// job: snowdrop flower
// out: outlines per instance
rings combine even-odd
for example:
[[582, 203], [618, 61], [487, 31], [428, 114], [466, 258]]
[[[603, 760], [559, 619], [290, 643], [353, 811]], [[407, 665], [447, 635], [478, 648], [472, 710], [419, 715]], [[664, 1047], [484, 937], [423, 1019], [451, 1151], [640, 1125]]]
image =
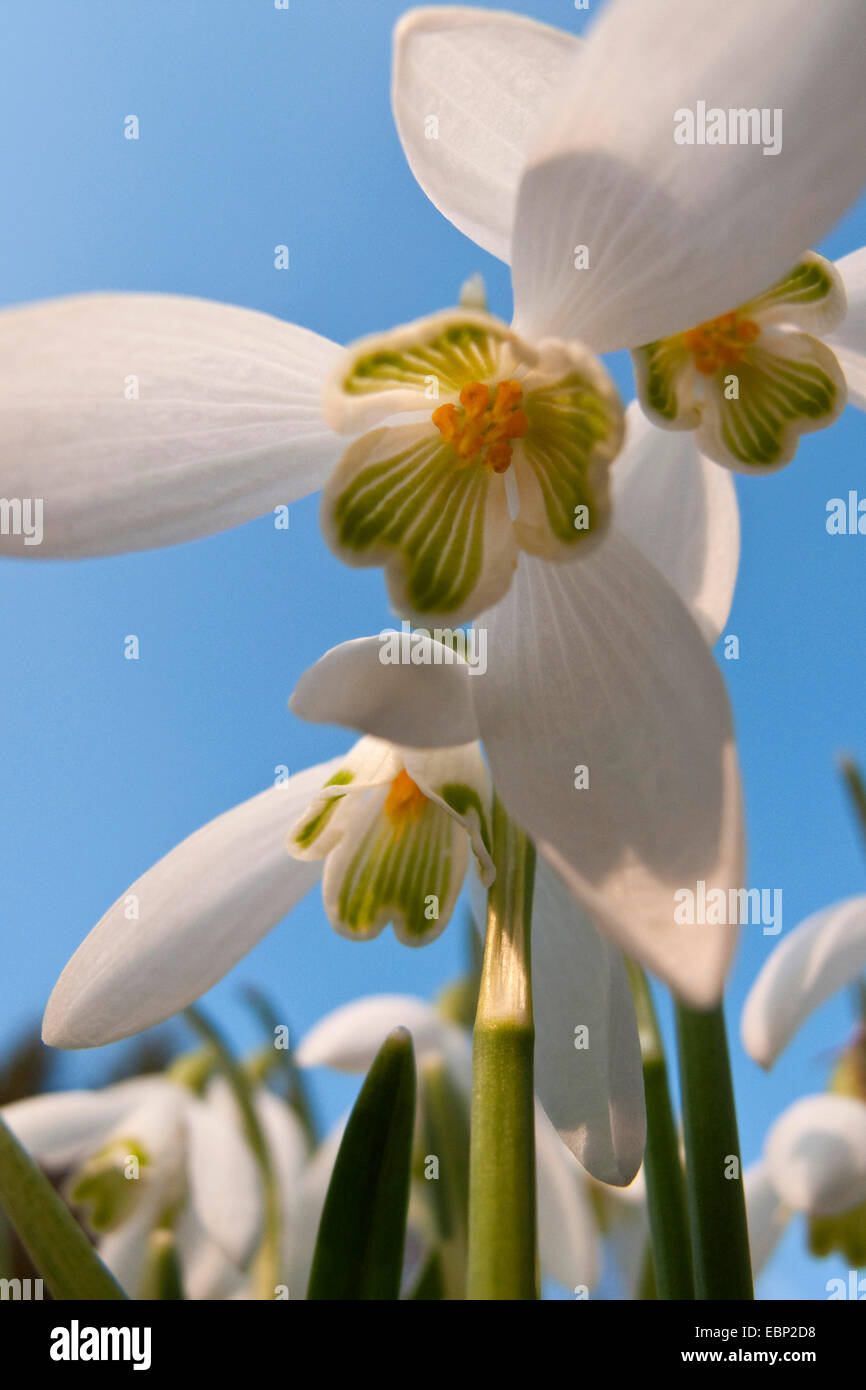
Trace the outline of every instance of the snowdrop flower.
[[[2, 538], [13, 554], [74, 556], [109, 553], [174, 543], [237, 524], [325, 486], [324, 529], [338, 553], [355, 564], [383, 564], [400, 614], [464, 618], [490, 605], [507, 590], [518, 556], [564, 561], [583, 553], [608, 521], [607, 466], [620, 444], [620, 409], [596, 353], [659, 342], [752, 301], [789, 270], [852, 201], [865, 176], [857, 0], [833, 0], [819, 12], [806, 0], [783, 0], [759, 11], [747, 0], [719, 8], [715, 0], [613, 1], [581, 52], [566, 35], [512, 17], [446, 8], [412, 14], [398, 30], [394, 98], [397, 122], [413, 168], [438, 205], [482, 244], [513, 260], [516, 314], [511, 327], [475, 309], [450, 310], [342, 350], [312, 332], [248, 311], [174, 296], [96, 295], [10, 310], [0, 317], [0, 423], [7, 494], [44, 501], [44, 531], [38, 547], [24, 533]], [[679, 146], [673, 140], [673, 111], [714, 92], [747, 107], [757, 93], [785, 114], [785, 148], [770, 160], [756, 147]], [[568, 94], [539, 122], [543, 99], [561, 84]], [[591, 252], [588, 270], [575, 268], [577, 235]]]
[[[769, 1134], [753, 1180], [763, 1193], [757, 1230], [759, 1246], [767, 1250], [793, 1210], [810, 1217], [810, 1244], [814, 1253], [824, 1255], [837, 1245], [858, 1265], [866, 1258], [866, 1030], [862, 1021], [837, 1060], [828, 1094], [805, 1097], [785, 1111]], [[839, 990], [858, 979], [866, 966], [866, 896], [846, 899], [810, 916], [773, 950], [747, 997], [741, 1018], [741, 1036], [746, 1051], [764, 1067], [772, 1066], [807, 1017]]]
[[847, 984], [854, 982], [866, 968], [866, 897], [858, 896], [843, 900], [810, 916], [773, 950], [747, 996], [741, 1019], [741, 1034], [744, 1048], [755, 1061], [768, 1068], [772, 1066], [807, 1017]]
[[[445, 1067], [457, 1094], [465, 1102], [467, 1135], [472, 1078], [471, 1042], [466, 1032], [441, 1017], [432, 1005], [414, 996], [379, 995], [351, 1002], [321, 1019], [300, 1043], [295, 1058], [301, 1067], [328, 1067], [351, 1073], [366, 1071], [392, 1027], [407, 1026], [412, 1034], [422, 1085], [418, 1103], [423, 1104], [423, 1080], [425, 1069], [440, 1064]], [[579, 1285], [591, 1288], [597, 1280], [599, 1259], [596, 1223], [578, 1164], [560, 1140], [540, 1105], [536, 1104], [536, 1143], [539, 1255], [541, 1273], [570, 1289]], [[422, 1183], [421, 1189], [429, 1194], [430, 1184]]]
[[866, 1103], [858, 1098], [836, 1094], [818, 1094], [802, 1098], [786, 1109], [773, 1125], [766, 1138], [762, 1157], [747, 1170], [745, 1177], [752, 1261], [756, 1272], [763, 1266], [791, 1218], [799, 1213], [808, 1219], [810, 1252], [821, 1258], [837, 1247], [857, 1266], [866, 1261]]
[[[854, 400], [863, 405], [866, 382], [866, 253], [859, 251], [836, 266], [805, 249], [832, 226], [863, 184], [864, 96], [854, 92], [863, 58], [862, 14], [851, 0], [818, 11], [806, 0], [756, 7], [748, 0], [721, 6], [713, 0], [617, 0], [605, 9], [586, 42], [519, 16], [452, 7], [414, 10], [401, 21], [395, 36], [393, 107], [404, 150], [418, 182], [439, 209], [478, 244], [513, 265], [516, 331], [530, 335], [537, 328], [600, 351], [631, 349], [639, 397], [651, 420], [666, 429], [693, 431], [696, 449], [733, 470], [766, 472], [792, 459], [800, 434], [832, 424], [845, 406], [847, 377]], [[784, 128], [774, 152], [748, 140], [759, 100]], [[723, 121], [688, 143], [687, 119], [710, 105]]]
[[[325, 909], [336, 930], [353, 940], [366, 940], [391, 920], [401, 941], [418, 946], [438, 935], [450, 917], [471, 852], [482, 882], [489, 882], [493, 870], [486, 847], [489, 793], [486, 769], [475, 744], [425, 753], [365, 737], [349, 754], [296, 775], [209, 823], [171, 851], [110, 908], [68, 962], [48, 1001], [42, 1035], [48, 1044], [70, 1048], [99, 1046], [140, 1031], [176, 1013], [211, 987], [322, 878]], [[537, 1088], [553, 1123], [590, 1172], [611, 1183], [629, 1183], [641, 1160], [645, 1134], [640, 1047], [627, 977], [619, 954], [596, 933], [552, 868], [539, 873], [535, 899], [534, 992], [536, 1000]], [[575, 1050], [575, 1027], [591, 1029], [591, 1047]], [[138, 920], [125, 916], [130, 892], [139, 900]]]
[[[135, 1078], [100, 1090], [47, 1093], [5, 1106], [2, 1115], [19, 1140], [47, 1170], [65, 1175], [64, 1192], [95, 1236], [100, 1256], [131, 1297], [145, 1297], [152, 1240], [162, 1230], [174, 1231], [186, 1297], [209, 1298], [233, 1295], [245, 1284], [245, 1269], [256, 1250], [261, 1231], [262, 1207], [261, 1182], [255, 1161], [243, 1135], [232, 1098], [219, 1081], [212, 1082], [202, 1098], [169, 1076]], [[306, 1158], [304, 1141], [293, 1115], [270, 1094], [259, 1090], [255, 1103], [278, 1160], [284, 1194], [292, 1190], [288, 1175], [298, 1172]]]

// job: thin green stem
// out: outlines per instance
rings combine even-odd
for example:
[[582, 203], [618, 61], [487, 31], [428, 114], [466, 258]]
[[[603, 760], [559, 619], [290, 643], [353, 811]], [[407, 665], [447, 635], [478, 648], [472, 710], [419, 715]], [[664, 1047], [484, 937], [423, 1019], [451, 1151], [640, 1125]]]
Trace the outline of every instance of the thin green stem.
[[636, 963], [627, 961], [629, 976], [637, 1015], [642, 1054], [647, 1116], [647, 1140], [644, 1163], [652, 1252], [655, 1274], [655, 1297], [661, 1300], [692, 1300], [695, 1296], [686, 1192], [679, 1147], [679, 1141], [670, 1094], [664, 1047], [646, 975]]
[[754, 1296], [739, 1138], [723, 1010], [721, 1005], [705, 1013], [676, 1003], [677, 1032], [687, 1171], [688, 1201], [694, 1261], [696, 1293], [698, 1300], [751, 1300]]
[[0, 1201], [38, 1271], [54, 1298], [60, 1300], [124, 1300], [125, 1294], [101, 1261], [82, 1228], [77, 1223], [61, 1198], [0, 1118]]
[[498, 872], [488, 898], [487, 930], [478, 1007], [473, 1036], [473, 1090], [471, 1120], [469, 1245], [467, 1295], [470, 1300], [531, 1300], [537, 1298], [536, 1214], [533, 1059], [534, 1045], [530, 964], [530, 933], [535, 851], [528, 839], [511, 823], [499, 800], [493, 802], [493, 858]]

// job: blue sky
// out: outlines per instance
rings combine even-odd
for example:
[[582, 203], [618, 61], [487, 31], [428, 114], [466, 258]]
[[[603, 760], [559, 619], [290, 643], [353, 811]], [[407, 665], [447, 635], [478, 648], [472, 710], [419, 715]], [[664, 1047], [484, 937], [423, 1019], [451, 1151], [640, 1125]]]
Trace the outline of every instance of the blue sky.
[[[262, 0], [160, 0], [150, 4], [18, 0], [4, 11], [7, 39], [0, 95], [0, 156], [6, 213], [0, 223], [0, 304], [85, 290], [134, 289], [186, 293], [263, 309], [344, 342], [454, 302], [462, 280], [482, 269], [495, 313], [511, 310], [507, 271], [451, 228], [419, 191], [402, 157], [388, 108], [390, 29], [404, 7], [395, 0], [292, 0], [288, 12]], [[38, 1016], [62, 965], [98, 917], [143, 869], [200, 824], [269, 784], [279, 763], [295, 771], [349, 745], [345, 733], [303, 725], [287, 713], [286, 700], [302, 670], [334, 643], [384, 627], [391, 621], [379, 573], [343, 569], [318, 535], [316, 498], [292, 506], [287, 533], [263, 519], [221, 536], [160, 552], [70, 564], [5, 562], [0, 565], [4, 792], [0, 806], [0, 872], [3, 882], [0, 1048]], [[833, 763], [840, 748], [866, 759], [865, 538], [826, 535], [826, 501], [862, 486], [866, 421], [851, 408], [833, 430], [805, 439], [793, 464], [769, 480], [737, 479], [743, 522], [743, 562], [728, 631], [740, 638], [740, 659], [723, 663], [734, 710], [745, 777], [751, 883], [783, 890], [785, 931], [819, 906], [863, 889], [866, 863]], [[297, 1036], [329, 1009], [362, 993], [404, 991], [429, 995], [461, 969], [465, 936], [457, 923], [420, 953], [400, 948], [389, 932], [363, 948], [334, 935], [314, 894], [209, 996], [208, 1005], [242, 1048], [255, 1033], [237, 993], [244, 982], [266, 984]], [[815, 1016], [768, 1077], [744, 1055], [736, 1033], [741, 1000], [775, 939], [746, 927], [728, 1001], [744, 1158], [757, 1157], [768, 1121], [799, 1094], [823, 1088], [832, 1056], [852, 1025], [849, 1001], [840, 997]], [[788, 1233], [761, 1286], [767, 1297], [820, 1298], [841, 1261], [808, 1262], [799, 1225]], [[866, 204], [860, 203], [819, 249], [836, 257], [866, 242]], [[580, 33], [588, 18], [565, 1], [523, 0], [524, 12]], [[322, 1078], [317, 1092], [323, 1115], [334, 1117], [352, 1093], [347, 1081]], [[96, 1077], [109, 1059], [87, 1053], [64, 1062], [69, 1083]], [[627, 361], [611, 363], [626, 399], [633, 393]], [[132, 632], [140, 638], [140, 661], [123, 660], [123, 641]], [[140, 140], [124, 140], [123, 121], [132, 112], [140, 120]], [[274, 270], [274, 246], [289, 245], [291, 269]]]

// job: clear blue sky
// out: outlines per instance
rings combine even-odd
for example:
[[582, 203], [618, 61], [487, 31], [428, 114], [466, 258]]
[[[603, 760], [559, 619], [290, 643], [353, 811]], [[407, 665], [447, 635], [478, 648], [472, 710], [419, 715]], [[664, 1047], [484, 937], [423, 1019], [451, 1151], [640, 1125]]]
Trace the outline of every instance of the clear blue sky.
[[[282, 12], [269, 0], [13, 1], [4, 7], [6, 38], [0, 98], [0, 161], [5, 208], [0, 227], [0, 303], [11, 303], [82, 290], [139, 288], [197, 295], [267, 310], [344, 341], [453, 303], [460, 283], [475, 269], [486, 273], [493, 311], [510, 312], [508, 273], [457, 233], [426, 201], [403, 161], [388, 107], [390, 29], [404, 6], [396, 0], [295, 0]], [[267, 518], [221, 536], [162, 552], [71, 564], [5, 562], [0, 567], [0, 725], [4, 752], [0, 834], [0, 1047], [38, 1016], [62, 965], [103, 911], [138, 874], [192, 829], [270, 783], [277, 763], [298, 770], [347, 746], [346, 734], [302, 725], [287, 713], [286, 700], [301, 671], [331, 644], [384, 627], [390, 619], [379, 573], [343, 569], [320, 540], [315, 499], [292, 507], [289, 532], [276, 532]], [[833, 430], [807, 438], [792, 465], [770, 480], [738, 480], [743, 520], [743, 564], [729, 628], [740, 637], [740, 660], [725, 663], [745, 771], [752, 884], [783, 889], [785, 929], [825, 903], [864, 889], [866, 865], [833, 764], [839, 748], [866, 757], [866, 538], [826, 535], [825, 502], [865, 483], [866, 421], [851, 409]], [[242, 1047], [254, 1031], [236, 994], [244, 981], [267, 984], [297, 1036], [323, 1013], [360, 993], [400, 990], [430, 995], [461, 967], [464, 938], [458, 923], [423, 952], [400, 949], [390, 932], [363, 948], [335, 936], [314, 895], [209, 996], [208, 1004]], [[795, 1097], [824, 1085], [831, 1054], [851, 1028], [849, 1001], [840, 998], [817, 1015], [768, 1078], [744, 1056], [737, 1037], [740, 1003], [774, 939], [747, 927], [728, 998], [744, 1156], [756, 1157], [768, 1121]], [[791, 1229], [761, 1288], [766, 1296], [820, 1299], [841, 1261], [807, 1262], [799, 1224]], [[866, 242], [866, 205], [860, 204], [820, 249], [836, 257]], [[588, 18], [564, 0], [522, 0], [524, 12], [579, 32]], [[318, 1091], [322, 1112], [333, 1118], [352, 1094], [350, 1082], [323, 1079]], [[69, 1083], [95, 1078], [109, 1058], [83, 1053], [64, 1064]], [[273, 269], [273, 247], [290, 246], [291, 270]], [[139, 635], [141, 660], [123, 660], [123, 638]], [[141, 140], [123, 139], [124, 116], [139, 116]], [[613, 362], [623, 393], [632, 394], [628, 362]]]

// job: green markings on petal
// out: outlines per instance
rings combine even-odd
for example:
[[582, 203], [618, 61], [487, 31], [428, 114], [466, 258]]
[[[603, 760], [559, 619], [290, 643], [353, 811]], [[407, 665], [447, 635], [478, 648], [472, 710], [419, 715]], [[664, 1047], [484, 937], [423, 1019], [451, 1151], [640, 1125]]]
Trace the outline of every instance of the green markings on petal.
[[376, 816], [360, 840], [344, 870], [336, 904], [342, 930], [362, 940], [375, 936], [391, 920], [399, 939], [407, 944], [420, 945], [438, 935], [447, 923], [446, 906], [451, 901], [453, 888], [455, 825], [446, 812], [428, 800], [409, 814], [391, 817], [384, 813]]
[[473, 811], [477, 821], [481, 840], [488, 853], [492, 852], [492, 842], [485, 809], [481, 796], [476, 788], [463, 783], [450, 783], [435, 789], [444, 802], [465, 822]]
[[[299, 848], [305, 850], [311, 846], [328, 824], [342, 798], [339, 794], [327, 798], [322, 806], [317, 799], [316, 808], [310, 817], [291, 837], [293, 843]], [[354, 773], [346, 768], [337, 772], [325, 783], [325, 787], [348, 785], [353, 781]]]
[[476, 586], [482, 571], [485, 517], [490, 479], [485, 468], [461, 467], [454, 452], [431, 427], [429, 433], [390, 457], [360, 467], [330, 504], [333, 529], [340, 549], [361, 558], [366, 552], [372, 564], [399, 555], [405, 574], [405, 597], [416, 612], [431, 615], [455, 613], [463, 607]]
[[[578, 543], [600, 527], [608, 513], [602, 461], [609, 461], [617, 451], [621, 436], [621, 416], [617, 404], [607, 401], [582, 374], [574, 372], [557, 383], [527, 393], [524, 407], [529, 423], [527, 434], [521, 442], [523, 455], [533, 471], [542, 494], [548, 524], [558, 540], [569, 545]], [[576, 526], [575, 520], [578, 507], [586, 509], [586, 525]]]
[[131, 1141], [118, 1140], [101, 1153], [94, 1156], [74, 1178], [68, 1191], [71, 1204], [86, 1209], [88, 1222], [93, 1230], [101, 1232], [113, 1229], [129, 1216], [135, 1206], [140, 1182], [140, 1170], [148, 1164], [148, 1157], [140, 1146]]
[[[784, 307], [794, 310], [826, 300], [838, 291], [841, 282], [838, 273], [830, 262], [811, 252], [769, 289], [744, 305], [739, 312], [749, 317]], [[792, 322], [796, 322], [796, 312], [791, 317]]]
[[415, 389], [424, 393], [431, 377], [436, 379], [440, 391], [456, 393], [469, 382], [487, 379], [495, 373], [505, 335], [490, 327], [470, 321], [454, 321], [443, 325], [441, 318], [419, 326], [419, 330], [427, 329], [427, 337], [422, 330], [418, 340], [399, 347], [383, 347], [360, 356], [354, 361], [342, 381], [343, 389], [350, 395], [365, 395], [396, 389]]
[[810, 1253], [819, 1258], [824, 1258], [835, 1250], [840, 1252], [853, 1268], [860, 1269], [866, 1265], [866, 1202], [842, 1213], [832, 1216], [808, 1218]]
[[799, 434], [832, 422], [840, 410], [839, 387], [828, 369], [832, 354], [814, 340], [815, 360], [799, 360], [769, 351], [752, 350], [746, 359], [737, 366], [738, 398], [730, 400], [721, 395], [717, 405], [721, 439], [726, 449], [739, 463], [756, 467], [777, 465], [791, 459]]
[[639, 349], [632, 354], [635, 365], [636, 381], [643, 406], [670, 423], [676, 421], [680, 412], [678, 393], [678, 381], [690, 363], [690, 356], [680, 335], [651, 343]]

